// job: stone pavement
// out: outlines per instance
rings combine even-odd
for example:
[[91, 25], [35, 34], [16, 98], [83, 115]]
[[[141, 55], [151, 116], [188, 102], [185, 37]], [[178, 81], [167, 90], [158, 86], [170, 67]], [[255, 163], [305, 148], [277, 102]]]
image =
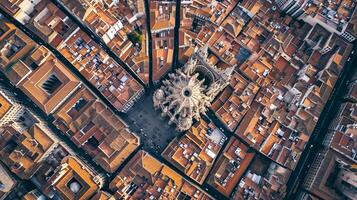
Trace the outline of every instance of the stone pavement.
[[130, 129], [140, 136], [143, 147], [148, 152], [156, 154], [161, 154], [161, 153], [172, 139], [179, 134], [175, 129], [175, 125], [168, 125], [168, 118], [161, 118], [159, 110], [154, 110], [152, 98], [152, 93], [149, 95], [143, 95], [139, 101], [128, 111], [127, 116], [128, 116], [126, 121], [130, 127]]

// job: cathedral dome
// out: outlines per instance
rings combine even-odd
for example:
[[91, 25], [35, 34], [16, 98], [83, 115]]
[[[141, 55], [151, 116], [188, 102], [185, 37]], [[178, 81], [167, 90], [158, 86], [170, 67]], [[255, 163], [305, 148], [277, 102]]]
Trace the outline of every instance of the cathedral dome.
[[229, 83], [230, 75], [230, 70], [228, 73], [219, 71], [214, 66], [207, 62], [207, 48], [203, 48], [195, 53], [183, 68], [177, 69], [175, 73], [169, 74], [169, 78], [163, 81], [161, 87], [154, 93], [153, 98], [154, 108], [162, 110], [162, 116], [168, 116], [170, 119], [169, 124], [175, 123], [178, 131], [185, 131], [192, 127], [193, 119], [200, 120], [200, 114], [205, 112], [218, 93], [223, 90], [225, 86]]
[[169, 79], [163, 81], [163, 86], [154, 93], [154, 102], [158, 101], [164, 115], [168, 115], [171, 121], [175, 121], [178, 130], [182, 131], [186, 130], [190, 128], [192, 124], [192, 118], [199, 119], [199, 115], [207, 109], [205, 108], [211, 104], [208, 98], [205, 94], [205, 87], [202, 85], [203, 81], [198, 80], [198, 74], [194, 75], [193, 76], [180, 70], [177, 70], [177, 73], [169, 75]]

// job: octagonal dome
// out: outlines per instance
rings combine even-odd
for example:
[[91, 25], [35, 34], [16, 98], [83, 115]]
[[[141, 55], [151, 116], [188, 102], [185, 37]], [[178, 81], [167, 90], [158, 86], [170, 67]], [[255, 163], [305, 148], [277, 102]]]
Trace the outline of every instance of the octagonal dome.
[[198, 80], [199, 74], [191, 75], [185, 72], [181, 70], [177, 70], [175, 74], [169, 74], [169, 79], [163, 81], [163, 84], [161, 88], [155, 91], [153, 99], [155, 107], [161, 107], [163, 117], [164, 116], [169, 116], [171, 122], [174, 122], [177, 126], [177, 131], [184, 131], [190, 128], [192, 124], [193, 118], [198, 120], [201, 113], [205, 112], [207, 107], [210, 106], [210, 99], [206, 96], [205, 91], [206, 87], [202, 84], [205, 80]]

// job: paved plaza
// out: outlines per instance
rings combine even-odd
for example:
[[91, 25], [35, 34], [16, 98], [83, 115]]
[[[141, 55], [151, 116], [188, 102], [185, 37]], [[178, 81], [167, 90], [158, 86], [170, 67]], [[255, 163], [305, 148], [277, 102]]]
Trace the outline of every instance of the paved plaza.
[[127, 122], [130, 126], [131, 130], [137, 133], [140, 137], [142, 141], [143, 147], [146, 151], [157, 154], [160, 154], [172, 139], [179, 134], [175, 129], [175, 125], [168, 125], [168, 118], [161, 118], [159, 110], [155, 110], [153, 106], [152, 93], [149, 95], [143, 95], [139, 101], [129, 110], [128, 114]]

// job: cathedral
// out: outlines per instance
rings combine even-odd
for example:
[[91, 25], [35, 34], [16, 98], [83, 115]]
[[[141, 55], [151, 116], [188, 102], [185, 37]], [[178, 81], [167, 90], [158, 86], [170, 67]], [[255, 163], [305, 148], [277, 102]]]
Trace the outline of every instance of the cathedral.
[[228, 85], [233, 71], [234, 71], [234, 67], [228, 68], [224, 70], [221, 70], [209, 63], [207, 59], [208, 55], [208, 47], [204, 45], [204, 47], [196, 51], [185, 65], [174, 73], [169, 74], [169, 78], [163, 81], [161, 87], [154, 92], [153, 101], [155, 109], [160, 109], [162, 113], [161, 117], [169, 117], [169, 124], [175, 123], [178, 131], [185, 131], [192, 127], [193, 119], [200, 120], [200, 113], [205, 113], [208, 107], [210, 107], [211, 103], [218, 94], [221, 91]]

